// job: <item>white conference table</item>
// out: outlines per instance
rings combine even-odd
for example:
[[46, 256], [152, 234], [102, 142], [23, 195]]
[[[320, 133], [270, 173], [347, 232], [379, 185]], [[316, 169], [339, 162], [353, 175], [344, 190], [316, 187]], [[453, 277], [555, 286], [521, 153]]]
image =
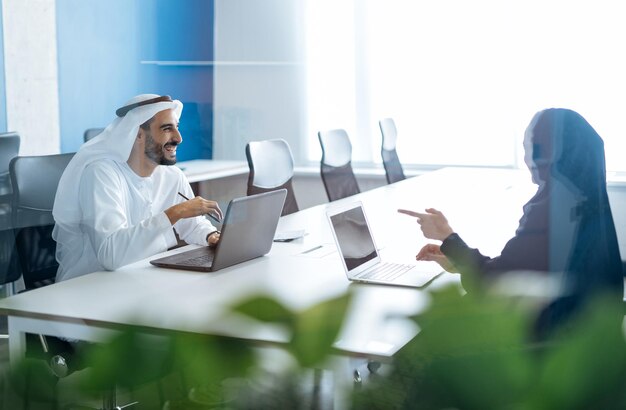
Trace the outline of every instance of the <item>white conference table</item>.
[[[146, 259], [112, 272], [98, 272], [0, 300], [0, 313], [8, 315], [10, 359], [12, 363], [24, 356], [25, 333], [47, 334], [97, 342], [103, 341], [124, 326], [139, 326], [147, 332], [177, 331], [227, 336], [246, 340], [255, 345], [279, 346], [290, 339], [283, 328], [259, 323], [249, 318], [230, 312], [230, 307], [247, 298], [258, 295], [269, 295], [294, 310], [302, 310], [350, 291], [353, 298], [339, 336], [334, 345], [337, 354], [381, 359], [390, 358], [420, 331], [414, 323], [402, 318], [419, 312], [429, 305], [429, 290], [453, 283], [459, 285], [458, 275], [444, 273], [424, 289], [352, 284], [347, 280], [336, 252], [325, 215], [326, 207], [356, 200], [363, 201], [378, 246], [386, 257], [391, 254], [407, 262], [414, 261], [414, 254], [426, 242], [413, 218], [396, 213], [396, 208], [422, 209], [433, 206], [443, 211], [452, 225], [470, 245], [479, 247], [484, 253], [496, 255], [513, 234], [522, 211], [521, 205], [534, 193], [528, 174], [517, 170], [447, 168], [363, 193], [334, 203], [317, 206], [281, 218], [278, 231], [305, 229], [306, 236], [288, 243], [275, 243], [269, 255], [212, 273], [204, 273], [156, 268]], [[303, 252], [319, 246], [316, 251]], [[168, 253], [180, 252], [183, 248]]]

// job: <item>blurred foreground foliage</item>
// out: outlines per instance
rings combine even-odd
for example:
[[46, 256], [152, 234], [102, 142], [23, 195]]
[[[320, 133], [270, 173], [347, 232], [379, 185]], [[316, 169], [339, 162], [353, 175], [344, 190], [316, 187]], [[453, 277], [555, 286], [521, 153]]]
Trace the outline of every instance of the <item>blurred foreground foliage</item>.
[[[159, 393], [140, 401], [138, 408], [197, 409], [212, 408], [296, 408], [303, 405], [303, 395], [310, 395], [301, 391], [302, 370], [320, 366], [329, 356], [340, 331], [351, 296], [347, 294], [300, 311], [293, 311], [268, 296], [256, 296], [232, 307], [232, 312], [281, 329], [288, 337], [287, 343], [279, 345], [291, 355], [290, 364], [283, 374], [266, 374], [260, 369], [262, 360], [258, 355], [259, 349], [249, 342], [238, 338], [178, 332], [164, 333], [138, 328], [126, 328], [105, 344], [82, 344], [81, 360], [88, 364], [88, 377], [81, 378], [78, 386], [81, 396], [94, 400], [100, 399], [102, 393], [113, 386], [130, 391], [135, 391], [148, 384], [157, 384]], [[11, 401], [8, 408], [29, 407], [29, 402], [43, 402], [55, 406], [58, 400], [56, 387], [58, 380], [51, 372], [46, 362], [40, 359], [26, 358], [11, 371], [9, 385], [16, 400]], [[163, 383], [175, 383], [178, 389], [163, 387]], [[6, 400], [0, 400], [0, 410], [3, 404]]]
[[[363, 388], [348, 392], [352, 400], [345, 406], [358, 409], [626, 409], [626, 346], [622, 324], [624, 313], [623, 304], [612, 295], [596, 298], [566, 324], [540, 342], [533, 341], [532, 330], [537, 311], [513, 298], [486, 294], [460, 296], [456, 286], [431, 292], [430, 308], [417, 316], [405, 319], [415, 321], [421, 329], [417, 337], [394, 356], [393, 362], [383, 371], [369, 378]], [[234, 338], [182, 333], [152, 335], [144, 329], [130, 329], [122, 332], [109, 343], [92, 346], [87, 352], [90, 376], [82, 379], [81, 392], [94, 397], [112, 384], [135, 392], [145, 385], [179, 384], [180, 389], [160, 388], [159, 393], [141, 397], [137, 408], [188, 409], [226, 408], [231, 409], [278, 409], [318, 408], [309, 390], [303, 389], [305, 374], [315, 368], [323, 368], [333, 351], [332, 344], [337, 339], [350, 302], [350, 294], [300, 311], [294, 311], [267, 296], [259, 296], [243, 301], [232, 308], [233, 313], [284, 329], [289, 338], [288, 343], [280, 346], [291, 359], [291, 365], [281, 374], [264, 372], [257, 349], [248, 342]], [[13, 374], [9, 384], [21, 399], [56, 401], [54, 389], [48, 386], [49, 373], [41, 361], [25, 360]]]
[[584, 309], [551, 334], [549, 338], [540, 342], [533, 341], [532, 328], [537, 312], [513, 298], [484, 294], [459, 296], [457, 289], [449, 288], [434, 293], [431, 307], [426, 312], [413, 318], [421, 328], [420, 334], [394, 357], [393, 366], [389, 374], [374, 380], [366, 389], [356, 392], [353, 397], [353, 408], [360, 409], [604, 409], [626, 409], [626, 346], [622, 324], [624, 313], [623, 303], [613, 295], [599, 296], [588, 303]]

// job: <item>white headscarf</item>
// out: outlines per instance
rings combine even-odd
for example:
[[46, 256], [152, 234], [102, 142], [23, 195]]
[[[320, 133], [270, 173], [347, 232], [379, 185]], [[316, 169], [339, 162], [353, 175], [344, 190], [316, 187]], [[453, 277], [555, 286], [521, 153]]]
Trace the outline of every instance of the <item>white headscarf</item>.
[[[177, 119], [179, 119], [182, 112], [183, 105], [179, 100], [151, 103], [133, 108], [122, 117], [118, 117], [99, 135], [82, 145], [68, 165], [60, 180], [55, 199], [53, 214], [56, 224], [53, 234], [54, 239], [58, 242], [64, 243], [64, 236], [63, 231], [80, 222], [82, 217], [78, 200], [80, 181], [81, 176], [86, 166], [95, 161], [102, 159], [111, 159], [118, 162], [127, 162], [140, 126], [159, 112], [172, 108]], [[143, 94], [134, 97], [125, 103], [123, 107], [161, 97], [155, 94]]]

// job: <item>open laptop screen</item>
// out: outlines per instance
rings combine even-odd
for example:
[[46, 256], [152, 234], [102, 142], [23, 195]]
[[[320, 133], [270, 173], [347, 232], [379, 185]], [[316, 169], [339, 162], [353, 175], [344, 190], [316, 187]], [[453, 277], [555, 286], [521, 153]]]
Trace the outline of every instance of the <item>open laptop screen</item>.
[[377, 251], [367, 224], [363, 209], [360, 205], [334, 215], [329, 218], [332, 223], [340, 253], [349, 272], [356, 268], [377, 257]]

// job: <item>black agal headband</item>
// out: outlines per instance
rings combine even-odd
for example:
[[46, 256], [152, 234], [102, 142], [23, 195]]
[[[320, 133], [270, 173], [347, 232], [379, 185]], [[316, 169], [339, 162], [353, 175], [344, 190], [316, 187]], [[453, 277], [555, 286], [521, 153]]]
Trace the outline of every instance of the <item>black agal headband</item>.
[[160, 102], [173, 102], [172, 98], [167, 95], [163, 96], [157, 97], [151, 99], [131, 104], [121, 107], [116, 110], [116, 115], [119, 117], [123, 117], [131, 110], [138, 107], [147, 105]]

